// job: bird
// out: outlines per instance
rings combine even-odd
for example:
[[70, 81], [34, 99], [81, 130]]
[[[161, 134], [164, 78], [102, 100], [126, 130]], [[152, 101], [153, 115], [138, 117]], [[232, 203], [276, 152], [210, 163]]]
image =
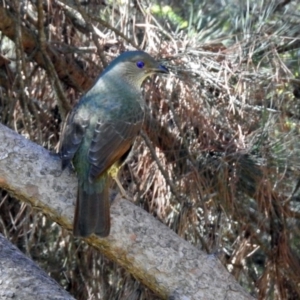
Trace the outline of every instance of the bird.
[[77, 175], [78, 181], [78, 186], [73, 228], [73, 236], [86, 237], [94, 234], [102, 238], [107, 237], [111, 230], [109, 189], [112, 177], [116, 179], [118, 170], [125, 162], [140, 131], [144, 120], [145, 104], [141, 89], [142, 84], [147, 77], [154, 74], [169, 74], [169, 69], [144, 51], [126, 51], [113, 60], [97, 79], [89, 91], [81, 98], [68, 115], [61, 136], [59, 150], [61, 161], [62, 170], [72, 163]]

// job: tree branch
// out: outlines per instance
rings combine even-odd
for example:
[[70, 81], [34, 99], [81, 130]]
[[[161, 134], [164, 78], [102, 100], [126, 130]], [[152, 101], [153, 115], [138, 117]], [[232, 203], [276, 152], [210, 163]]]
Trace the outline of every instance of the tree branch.
[[[218, 260], [214, 255], [206, 255], [178, 236], [172, 231], [145, 211], [124, 199], [116, 199], [113, 203], [111, 209], [112, 226], [110, 237], [103, 239], [93, 236], [85, 240], [98, 249], [108, 257], [122, 266], [162, 298], [185, 299], [251, 299]], [[75, 174], [69, 170], [61, 173], [60, 168], [60, 159], [43, 148], [26, 139], [0, 124], [0, 186], [7, 190], [17, 198], [30, 204], [44, 213], [66, 228], [71, 229], [77, 188], [77, 180]]]
[[[64, 56], [59, 54], [48, 42], [45, 46], [45, 50], [53, 64], [56, 71], [59, 79], [66, 84], [75, 88], [78, 90], [87, 90], [93, 84], [93, 80], [87, 76], [82, 76], [83, 70], [76, 64], [74, 60], [71, 60]], [[21, 28], [22, 34], [22, 45], [25, 52], [42, 68], [46, 69], [46, 62], [43, 54], [40, 50], [38, 46], [38, 40], [36, 35], [26, 27], [22, 26]], [[0, 31], [11, 40], [15, 41], [15, 28], [17, 21], [15, 17], [4, 7], [0, 5]]]
[[0, 296], [2, 300], [20, 299], [24, 300], [45, 299], [65, 299], [75, 299], [70, 295], [31, 260], [22, 253], [13, 245], [0, 234], [0, 275], [1, 289]]

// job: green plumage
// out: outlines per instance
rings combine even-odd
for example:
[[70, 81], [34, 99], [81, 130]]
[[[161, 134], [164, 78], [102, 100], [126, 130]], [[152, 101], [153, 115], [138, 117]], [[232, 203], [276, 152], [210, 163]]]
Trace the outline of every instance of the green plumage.
[[113, 61], [98, 79], [93, 87], [88, 91], [74, 108], [68, 117], [62, 136], [60, 151], [63, 169], [72, 161], [78, 177], [78, 191], [74, 222], [74, 235], [87, 236], [94, 233], [102, 237], [108, 236], [110, 231], [109, 190], [111, 176], [109, 171], [122, 165], [129, 153], [136, 137], [141, 129], [144, 113], [144, 104], [140, 87], [145, 78], [154, 73], [168, 73], [167, 69], [158, 63], [146, 53], [141, 51], [126, 52]]

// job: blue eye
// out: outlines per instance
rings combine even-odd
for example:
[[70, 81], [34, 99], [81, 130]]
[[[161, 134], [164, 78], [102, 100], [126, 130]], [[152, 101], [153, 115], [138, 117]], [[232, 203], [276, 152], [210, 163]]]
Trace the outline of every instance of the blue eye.
[[143, 61], [138, 61], [136, 64], [138, 68], [143, 68], [145, 64], [144, 63]]

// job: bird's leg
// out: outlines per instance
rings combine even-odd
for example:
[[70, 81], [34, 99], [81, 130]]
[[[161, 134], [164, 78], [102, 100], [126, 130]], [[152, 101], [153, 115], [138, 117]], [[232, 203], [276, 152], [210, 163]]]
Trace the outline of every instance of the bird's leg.
[[118, 175], [114, 176], [113, 177], [113, 178], [117, 184], [119, 189], [122, 196], [123, 197], [128, 200], [130, 199], [128, 195], [122, 185], [120, 181], [119, 180]]

